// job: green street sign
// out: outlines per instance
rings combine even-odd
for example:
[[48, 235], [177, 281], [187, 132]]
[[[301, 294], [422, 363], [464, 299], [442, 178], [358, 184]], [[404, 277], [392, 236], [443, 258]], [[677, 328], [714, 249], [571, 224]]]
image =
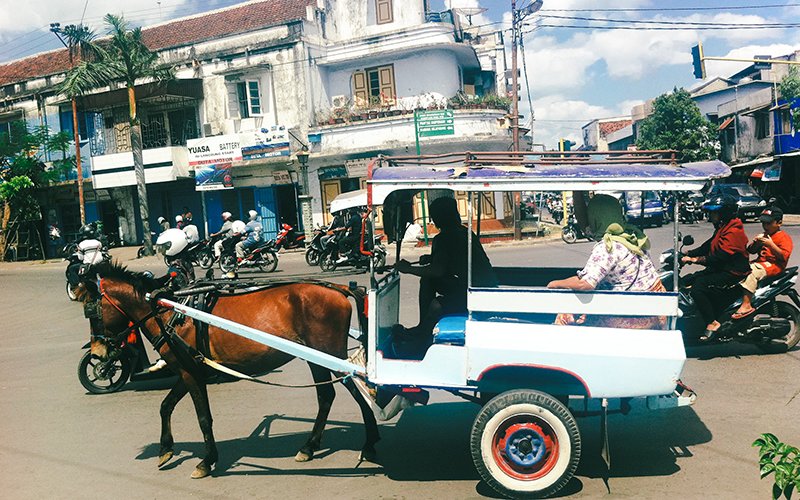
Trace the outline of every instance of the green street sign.
[[446, 109], [442, 110], [418, 111], [415, 114], [416, 129], [418, 137], [424, 137], [448, 135], [454, 135], [454, 123], [453, 110]]

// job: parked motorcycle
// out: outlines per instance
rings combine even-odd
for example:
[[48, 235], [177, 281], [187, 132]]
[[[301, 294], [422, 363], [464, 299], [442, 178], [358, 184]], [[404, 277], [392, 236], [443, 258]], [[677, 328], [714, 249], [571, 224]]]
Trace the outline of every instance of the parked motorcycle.
[[242, 268], [258, 268], [263, 272], [273, 272], [277, 268], [278, 262], [278, 256], [272, 239], [248, 251], [243, 259], [239, 261], [235, 253], [235, 245], [239, 240], [232, 238], [223, 241], [223, 250], [219, 262], [219, 268], [224, 274]]
[[78, 365], [78, 378], [82, 386], [92, 394], [104, 394], [116, 392], [121, 389], [128, 380], [132, 381], [145, 380], [173, 376], [172, 372], [168, 370], [161, 370], [154, 373], [149, 373], [145, 370], [151, 365], [140, 335], [138, 332], [123, 339], [109, 351], [108, 358], [104, 360], [92, 354], [89, 348], [91, 343], [86, 343], [82, 348], [87, 350], [81, 358]]
[[295, 231], [294, 227], [286, 223], [282, 223], [281, 229], [278, 234], [275, 240], [275, 246], [276, 250], [282, 249], [287, 250], [297, 248], [303, 248], [305, 245], [305, 234]]
[[[790, 267], [779, 275], [760, 281], [758, 290], [751, 301], [756, 312], [745, 318], [734, 320], [731, 317], [741, 303], [741, 290], [737, 288], [719, 293], [730, 296], [730, 303], [718, 316], [721, 326], [711, 342], [722, 343], [732, 341], [753, 344], [767, 352], [784, 352], [795, 346], [800, 340], [800, 298], [794, 287], [798, 277], [798, 267]], [[706, 326], [690, 294], [692, 274], [683, 278], [679, 291], [679, 307], [682, 313], [678, 320], [678, 328], [683, 332], [686, 344], [699, 343], [700, 336], [704, 334]], [[668, 290], [672, 290], [674, 281], [674, 251], [670, 249], [661, 254], [659, 271], [662, 282]], [[694, 243], [692, 236], [685, 236], [681, 248]], [[787, 297], [790, 301], [777, 300], [781, 297]], [[721, 302], [729, 302], [723, 298]]]
[[562, 228], [562, 240], [569, 244], [575, 243], [579, 239], [587, 239], [590, 241], [595, 241], [594, 236], [590, 233], [584, 231], [577, 222], [574, 214], [570, 214], [570, 217], [566, 226]]
[[[341, 267], [351, 266], [358, 268], [368, 268], [370, 264], [370, 256], [363, 254], [357, 250], [350, 253], [345, 261], [339, 263], [338, 241], [334, 238], [330, 238], [327, 242], [324, 250], [319, 259], [319, 264], [322, 271], [329, 272]], [[373, 244], [371, 260], [375, 268], [381, 268], [385, 266], [387, 253], [385, 248], [381, 243], [382, 235], [375, 235], [373, 238]]]

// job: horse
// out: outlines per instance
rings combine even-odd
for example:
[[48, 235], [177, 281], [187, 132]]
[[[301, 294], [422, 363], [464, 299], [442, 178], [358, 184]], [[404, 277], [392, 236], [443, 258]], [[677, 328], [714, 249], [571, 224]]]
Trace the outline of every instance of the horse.
[[[145, 294], [164, 288], [170, 277], [153, 278], [149, 273], [132, 272], [120, 264], [107, 262], [94, 267], [100, 280], [84, 282], [79, 288], [80, 298], [86, 303], [85, 310], [101, 309], [96, 315], [90, 314], [92, 353], [102, 358], [106, 357], [115, 340], [139, 331], [152, 343], [168, 367], [178, 375], [177, 381], [162, 402], [160, 408], [161, 424], [160, 447], [158, 468], [162, 468], [173, 456], [174, 439], [171, 430], [171, 416], [176, 405], [187, 393], [191, 396], [205, 444], [205, 455], [190, 476], [194, 479], [208, 476], [218, 458], [212, 426], [212, 419], [207, 390], [208, 371], [161, 341], [163, 325], [168, 325], [173, 312], [154, 308], [145, 298]], [[363, 300], [362, 294], [334, 284], [296, 282], [237, 294], [218, 294], [209, 312], [213, 314], [302, 344], [322, 352], [344, 359], [347, 352], [347, 342], [352, 309], [348, 296]], [[198, 341], [207, 343], [208, 357], [225, 366], [252, 376], [262, 375], [291, 361], [293, 356], [209, 325], [207, 338], [202, 339], [195, 322], [185, 318], [174, 325], [175, 333], [189, 345], [199, 347]], [[301, 462], [311, 460], [318, 449], [335, 395], [330, 369], [309, 363], [316, 390], [319, 408], [310, 437], [297, 453], [295, 460]], [[380, 438], [376, 420], [369, 404], [350, 377], [341, 380], [360, 407], [366, 431], [366, 440], [361, 452], [361, 460], [375, 461], [375, 445]], [[359, 306], [359, 321], [363, 327], [365, 318]]]

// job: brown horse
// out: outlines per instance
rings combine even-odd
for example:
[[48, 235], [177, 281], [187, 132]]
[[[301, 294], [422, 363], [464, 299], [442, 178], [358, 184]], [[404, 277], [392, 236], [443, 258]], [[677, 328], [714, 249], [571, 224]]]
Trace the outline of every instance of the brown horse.
[[[311, 283], [294, 283], [236, 295], [220, 295], [209, 312], [220, 317], [291, 340], [340, 358], [346, 358], [348, 334], [352, 310], [347, 290], [334, 285], [328, 286]], [[92, 354], [105, 357], [113, 340], [138, 328], [143, 335], [158, 346], [161, 332], [158, 322], [166, 325], [173, 311], [154, 311], [143, 295], [165, 286], [168, 277], [154, 279], [145, 274], [132, 272], [116, 263], [106, 263], [95, 268], [100, 278], [99, 287], [93, 283], [84, 283], [81, 291], [84, 302], [100, 301], [101, 318], [91, 319]], [[207, 452], [192, 474], [192, 478], [207, 477], [218, 458], [207, 391], [207, 371], [164, 344], [157, 348], [160, 355], [178, 375], [178, 380], [161, 404], [160, 468], [172, 458], [174, 441], [171, 430], [171, 416], [176, 405], [187, 393], [191, 394]], [[215, 327], [208, 327], [208, 357], [226, 366], [250, 375], [260, 375], [276, 369], [294, 358], [290, 355]], [[319, 408], [310, 437], [295, 457], [296, 461], [308, 461], [319, 448], [323, 432], [335, 395], [328, 369], [309, 363], [316, 389]], [[373, 460], [375, 456], [375, 444], [379, 439], [377, 424], [369, 404], [355, 386], [352, 378], [342, 381], [360, 407], [366, 429], [366, 440], [361, 453], [362, 459]], [[175, 332], [190, 346], [197, 347], [198, 333], [193, 321], [188, 319], [175, 325]]]

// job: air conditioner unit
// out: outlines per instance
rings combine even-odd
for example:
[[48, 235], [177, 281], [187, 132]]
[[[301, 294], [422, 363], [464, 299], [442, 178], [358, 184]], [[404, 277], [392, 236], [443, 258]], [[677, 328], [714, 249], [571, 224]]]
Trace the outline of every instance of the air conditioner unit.
[[203, 123], [203, 136], [206, 137], [216, 135], [214, 129], [213, 125], [210, 123]]
[[340, 95], [336, 96], [332, 96], [332, 107], [335, 109], [339, 109], [344, 108], [347, 104], [347, 97], [344, 95]]

